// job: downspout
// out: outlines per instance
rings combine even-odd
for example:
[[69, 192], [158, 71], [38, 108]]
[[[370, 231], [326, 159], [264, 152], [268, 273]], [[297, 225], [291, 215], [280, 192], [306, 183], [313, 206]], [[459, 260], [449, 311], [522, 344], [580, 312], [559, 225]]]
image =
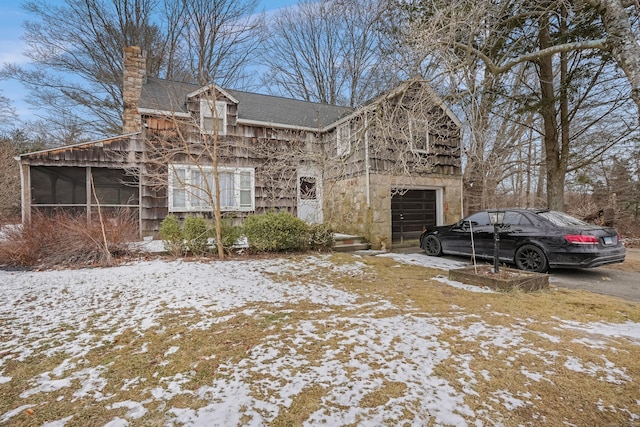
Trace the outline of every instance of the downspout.
[[[461, 192], [460, 198], [461, 208], [460, 217], [463, 218], [465, 217], [464, 204], [464, 181], [462, 177], [461, 178], [460, 182]], [[447, 222], [446, 220], [443, 224]]]
[[365, 160], [365, 176], [366, 196], [366, 200], [367, 208], [370, 208], [371, 203], [370, 190], [370, 170], [369, 151], [368, 128], [368, 117], [365, 111], [364, 117], [364, 121], [365, 131], [364, 138]]
[[[460, 198], [460, 208], [461, 206], [460, 218], [465, 218], [464, 201], [464, 178], [462, 153], [460, 156], [460, 174], [461, 172], [460, 187], [461, 191]], [[459, 134], [459, 146], [462, 152], [463, 137], [462, 132], [463, 134], [462, 128], [459, 128], [460, 133]], [[447, 223], [449, 221], [445, 221], [443, 224]]]

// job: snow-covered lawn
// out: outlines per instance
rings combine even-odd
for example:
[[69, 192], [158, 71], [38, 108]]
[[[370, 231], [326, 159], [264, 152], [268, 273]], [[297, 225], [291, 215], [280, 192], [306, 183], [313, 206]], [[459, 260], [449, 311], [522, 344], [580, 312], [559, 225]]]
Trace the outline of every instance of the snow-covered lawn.
[[499, 294], [449, 281], [440, 270], [423, 267], [448, 268], [455, 265], [429, 265], [435, 260], [419, 254], [381, 256], [325, 255], [208, 262], [155, 259], [111, 268], [32, 272], [0, 272], [0, 424], [61, 426], [84, 425], [125, 426], [129, 425], [250, 426], [275, 425], [451, 425], [455, 426], [568, 425], [640, 424], [640, 306], [602, 297], [603, 303], [579, 293]]

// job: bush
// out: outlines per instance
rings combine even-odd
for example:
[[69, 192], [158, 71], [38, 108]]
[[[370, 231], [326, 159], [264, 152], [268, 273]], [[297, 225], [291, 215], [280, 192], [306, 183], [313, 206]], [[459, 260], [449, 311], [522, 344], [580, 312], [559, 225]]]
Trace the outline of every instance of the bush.
[[104, 214], [105, 233], [107, 240], [106, 248], [100, 222], [96, 219], [89, 226], [84, 215], [75, 216], [64, 212], [48, 215], [34, 212], [31, 222], [23, 227], [16, 226], [4, 229], [0, 247], [0, 265], [15, 267], [30, 267], [37, 266], [44, 268], [63, 266], [108, 265], [112, 256], [119, 256], [129, 254], [129, 243], [138, 239], [137, 223], [134, 214], [124, 209], [114, 212]]
[[[221, 223], [221, 236], [222, 246], [227, 250], [233, 247], [236, 243], [242, 236], [243, 231], [241, 227], [236, 226], [232, 225], [231, 220], [223, 219]], [[214, 245], [214, 252], [217, 252], [217, 245]], [[215, 236], [215, 227], [212, 232]]]
[[160, 227], [159, 234], [165, 245], [165, 247], [170, 254], [175, 256], [182, 255], [186, 250], [184, 241], [185, 241], [184, 233], [179, 220], [175, 215], [169, 214], [162, 222]]
[[294, 251], [308, 248], [308, 227], [305, 222], [285, 211], [279, 212], [272, 211], [259, 215], [251, 215], [246, 218], [243, 225], [243, 231], [248, 240], [250, 247], [260, 251], [274, 252], [281, 251]]
[[190, 252], [195, 255], [201, 255], [209, 251], [209, 240], [211, 233], [207, 223], [203, 218], [194, 216], [188, 216], [184, 222], [184, 237], [186, 241], [186, 244]]
[[308, 226], [309, 246], [313, 249], [318, 250], [329, 249], [333, 246], [334, 242], [334, 236], [332, 231], [327, 225], [323, 224], [312, 224]]

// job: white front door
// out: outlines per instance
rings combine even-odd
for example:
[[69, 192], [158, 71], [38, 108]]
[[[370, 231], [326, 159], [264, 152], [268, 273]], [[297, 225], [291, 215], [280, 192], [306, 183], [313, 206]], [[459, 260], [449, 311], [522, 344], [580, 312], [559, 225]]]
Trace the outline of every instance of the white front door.
[[320, 172], [316, 169], [299, 169], [297, 173], [297, 214], [299, 218], [309, 223], [322, 223], [323, 219], [322, 212], [322, 192], [321, 194], [322, 181]]

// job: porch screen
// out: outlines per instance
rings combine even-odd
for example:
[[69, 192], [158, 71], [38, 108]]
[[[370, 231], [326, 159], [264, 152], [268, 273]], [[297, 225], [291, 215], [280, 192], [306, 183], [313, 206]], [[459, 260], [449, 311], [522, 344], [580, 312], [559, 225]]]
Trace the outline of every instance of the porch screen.
[[39, 166], [30, 168], [31, 174], [31, 188], [32, 204], [37, 205], [86, 205], [86, 169], [83, 167], [53, 167]]
[[[87, 167], [67, 167], [33, 166], [30, 170], [32, 206], [87, 206], [87, 188], [92, 178], [87, 176]], [[93, 167], [91, 171], [96, 194], [101, 205], [108, 206], [136, 206], [138, 202], [138, 186], [136, 178], [128, 174], [123, 169], [110, 169]], [[93, 191], [89, 188], [92, 204], [96, 203]]]

